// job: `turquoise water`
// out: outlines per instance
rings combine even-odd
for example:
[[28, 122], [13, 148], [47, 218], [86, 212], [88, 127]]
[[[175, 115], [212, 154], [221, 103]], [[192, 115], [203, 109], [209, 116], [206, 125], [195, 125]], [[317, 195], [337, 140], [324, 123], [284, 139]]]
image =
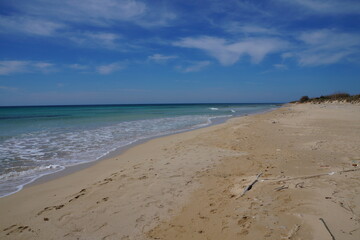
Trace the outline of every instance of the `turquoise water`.
[[59, 106], [37, 107], [0, 107], [0, 196], [5, 196], [20, 190], [24, 185], [33, 181], [41, 176], [59, 171], [68, 166], [97, 160], [115, 150], [140, 140], [197, 128], [209, 125], [217, 119], [224, 119], [232, 117], [261, 112], [278, 107], [273, 104], [174, 104], [172, 105], [121, 105], [87, 106]]

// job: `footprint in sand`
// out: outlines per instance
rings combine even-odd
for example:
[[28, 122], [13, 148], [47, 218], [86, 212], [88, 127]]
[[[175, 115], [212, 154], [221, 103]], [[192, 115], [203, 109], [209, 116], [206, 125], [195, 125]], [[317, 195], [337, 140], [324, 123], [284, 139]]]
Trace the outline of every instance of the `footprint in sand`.
[[107, 184], [112, 181], [114, 180], [110, 177], [108, 178], [106, 178], [99, 182], [99, 186]]
[[53, 206], [44, 208], [44, 209], [37, 214], [39, 216], [45, 212], [52, 210], [58, 210], [64, 207], [66, 205], [60, 204], [62, 205]]
[[64, 214], [57, 219], [59, 220], [57, 221], [62, 222], [68, 219], [72, 216], [72, 213], [67, 213], [65, 214]]
[[100, 204], [99, 203], [108, 201], [109, 197], [105, 197], [103, 198], [99, 201], [96, 202], [96, 204]]
[[71, 202], [77, 199], [82, 196], [84, 196], [87, 190], [85, 189], [81, 189], [83, 190], [79, 191], [79, 193], [74, 197], [67, 202]]
[[3, 232], [10, 231], [5, 234], [8, 236], [15, 233], [21, 233], [25, 231], [26, 230], [30, 232], [34, 232], [34, 230], [33, 230], [28, 226], [18, 226], [17, 228], [17, 225], [13, 225], [9, 227], [4, 229], [3, 231], [5, 231]]
[[250, 217], [246, 216], [243, 216], [242, 218], [238, 220], [238, 225], [239, 225], [243, 228], [240, 233], [237, 234], [241, 235], [245, 235], [249, 234], [249, 230], [247, 229], [249, 229], [251, 224], [252, 224]]

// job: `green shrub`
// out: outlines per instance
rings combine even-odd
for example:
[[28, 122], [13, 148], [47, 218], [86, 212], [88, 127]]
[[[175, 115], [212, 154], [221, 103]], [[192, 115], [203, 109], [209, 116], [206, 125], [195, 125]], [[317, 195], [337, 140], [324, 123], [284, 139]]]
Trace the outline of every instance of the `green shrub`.
[[309, 99], [309, 97], [307, 96], [302, 96], [299, 101], [301, 103], [307, 102]]
[[334, 93], [334, 94], [317, 97], [313, 98], [309, 98], [308, 96], [304, 96], [300, 98], [299, 103], [303, 103], [307, 102], [316, 103], [330, 102], [339, 101], [344, 101], [352, 103], [360, 103], [360, 94], [351, 96], [351, 95], [347, 93], [343, 93], [339, 92], [340, 93]]

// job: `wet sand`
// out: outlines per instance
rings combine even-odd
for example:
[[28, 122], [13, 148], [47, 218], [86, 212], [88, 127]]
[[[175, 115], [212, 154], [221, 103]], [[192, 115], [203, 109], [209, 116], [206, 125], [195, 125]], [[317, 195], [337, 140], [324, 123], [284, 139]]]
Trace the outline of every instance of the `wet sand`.
[[[348, 104], [303, 104], [286, 106], [272, 112], [233, 119], [224, 124], [159, 138], [134, 147], [119, 156], [98, 162], [90, 167], [63, 177], [29, 187], [13, 195], [0, 199], [0, 239], [332, 239], [331, 234], [337, 239], [360, 239], [360, 233], [360, 146], [360, 106]], [[244, 193], [244, 189], [249, 185], [253, 187]], [[259, 180], [253, 183], [260, 173]]]

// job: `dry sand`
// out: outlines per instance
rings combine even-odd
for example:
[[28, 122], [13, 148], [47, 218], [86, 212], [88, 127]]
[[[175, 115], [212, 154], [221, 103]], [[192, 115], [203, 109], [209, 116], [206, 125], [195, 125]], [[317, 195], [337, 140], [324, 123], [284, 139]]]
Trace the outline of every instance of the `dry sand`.
[[[348, 104], [303, 104], [286, 106], [268, 113], [233, 119], [224, 124], [156, 139], [134, 147], [117, 157], [99, 162], [88, 168], [48, 182], [29, 187], [13, 195], [0, 199], [0, 239], [216, 239], [332, 239], [331, 233], [337, 239], [360, 239], [360, 152], [360, 106]], [[262, 174], [252, 188], [243, 195], [244, 190], [261, 172]]]

